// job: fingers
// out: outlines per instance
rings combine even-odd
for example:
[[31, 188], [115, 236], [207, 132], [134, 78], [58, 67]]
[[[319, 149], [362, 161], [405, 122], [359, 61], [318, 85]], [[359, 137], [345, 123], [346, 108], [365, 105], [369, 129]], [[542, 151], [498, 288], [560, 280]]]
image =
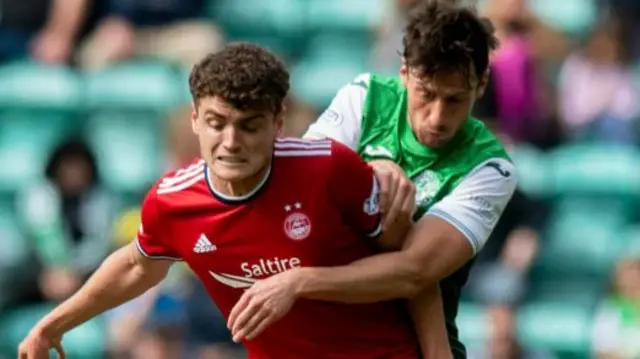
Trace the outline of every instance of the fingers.
[[267, 316], [265, 319], [258, 323], [256, 327], [253, 331], [248, 333], [246, 337], [247, 340], [251, 340], [258, 336], [260, 334], [269, 326], [275, 322], [278, 318], [275, 316]]
[[248, 340], [260, 334], [256, 331], [259, 325], [264, 326], [262, 323], [269, 319], [269, 312], [263, 308], [257, 311], [249, 320], [244, 327], [239, 327], [236, 332], [233, 333], [233, 339], [235, 343], [240, 342], [244, 337]]
[[66, 359], [66, 355], [60, 341], [57, 341], [53, 343], [53, 347], [57, 353], [58, 355], [58, 359]]
[[380, 210], [383, 214], [387, 212], [392, 203], [392, 199], [395, 194], [394, 182], [391, 176], [393, 175], [389, 172], [376, 171], [376, 177], [380, 185]]
[[412, 182], [404, 177], [400, 177], [397, 181], [397, 189], [390, 208], [388, 212], [386, 213], [383, 224], [383, 230], [387, 230], [400, 219], [411, 222], [411, 218], [415, 209], [415, 188]]
[[232, 334], [234, 342], [238, 343], [242, 340], [242, 336], [238, 335], [240, 332], [244, 333], [246, 328], [248, 324], [255, 315], [256, 317], [259, 311], [260, 313], [261, 304], [254, 302], [250, 302], [241, 313], [239, 313], [235, 322], [231, 329]]
[[247, 306], [250, 300], [251, 293], [250, 290], [246, 290], [236, 304], [235, 304], [230, 313], [227, 324], [227, 328], [230, 329], [234, 328], [239, 314], [241, 314]]

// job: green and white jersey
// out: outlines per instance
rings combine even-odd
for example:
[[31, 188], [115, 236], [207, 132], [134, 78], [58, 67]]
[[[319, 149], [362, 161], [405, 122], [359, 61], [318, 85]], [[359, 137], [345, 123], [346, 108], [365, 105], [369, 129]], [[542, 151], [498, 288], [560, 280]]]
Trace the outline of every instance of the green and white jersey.
[[[516, 188], [515, 170], [503, 146], [495, 136], [477, 119], [469, 118], [451, 142], [442, 148], [430, 149], [420, 143], [411, 130], [406, 115], [406, 91], [398, 78], [363, 74], [339, 90], [331, 105], [309, 129], [305, 137], [323, 138], [328, 137], [340, 141], [359, 153], [362, 158], [368, 161], [375, 159], [389, 159], [400, 165], [416, 186], [417, 220], [424, 215], [436, 216], [448, 222], [462, 233], [469, 242], [476, 253], [483, 247]], [[441, 287], [452, 348], [457, 357], [465, 357], [465, 349], [458, 339], [458, 333], [455, 323], [461, 290], [466, 282], [471, 263], [441, 282]]]

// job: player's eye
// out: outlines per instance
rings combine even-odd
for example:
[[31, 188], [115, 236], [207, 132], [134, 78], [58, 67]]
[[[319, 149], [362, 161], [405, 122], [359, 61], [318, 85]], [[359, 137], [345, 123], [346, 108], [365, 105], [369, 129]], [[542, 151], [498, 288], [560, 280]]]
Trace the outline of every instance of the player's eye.
[[241, 128], [244, 132], [251, 133], [255, 133], [259, 130], [259, 126], [254, 124], [250, 124], [252, 125], [245, 125], [241, 126]]
[[220, 121], [217, 120], [212, 118], [213, 119], [210, 119], [206, 120], [209, 127], [217, 131], [221, 131], [224, 129], [225, 125], [225, 124]]
[[446, 102], [451, 103], [460, 103], [466, 101], [466, 98], [458, 97], [450, 97], [446, 99]]

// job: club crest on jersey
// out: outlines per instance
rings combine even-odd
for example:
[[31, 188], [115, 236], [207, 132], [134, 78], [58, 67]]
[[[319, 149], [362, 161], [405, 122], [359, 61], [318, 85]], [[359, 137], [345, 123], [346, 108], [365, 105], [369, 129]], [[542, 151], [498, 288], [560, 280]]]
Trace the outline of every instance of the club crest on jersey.
[[285, 205], [285, 212], [292, 212], [286, 218], [284, 224], [284, 230], [288, 237], [294, 240], [301, 240], [306, 238], [310, 235], [311, 231], [311, 221], [308, 216], [303, 213], [299, 211], [302, 207], [302, 203], [297, 202], [293, 206], [289, 205]]
[[416, 193], [415, 197], [417, 206], [424, 206], [430, 204], [433, 200], [437, 193], [440, 189], [442, 185], [441, 181], [437, 174], [433, 171], [429, 170], [426, 170], [413, 179], [416, 189]]

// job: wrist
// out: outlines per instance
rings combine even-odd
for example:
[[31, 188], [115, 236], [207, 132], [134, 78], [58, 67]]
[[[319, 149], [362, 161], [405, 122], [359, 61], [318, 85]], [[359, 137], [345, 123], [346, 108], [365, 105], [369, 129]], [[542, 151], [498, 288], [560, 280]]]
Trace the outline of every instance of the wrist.
[[312, 285], [314, 276], [313, 268], [308, 267], [304, 268], [292, 268], [292, 280], [294, 284], [294, 293], [297, 298], [303, 298], [309, 293], [309, 289]]

